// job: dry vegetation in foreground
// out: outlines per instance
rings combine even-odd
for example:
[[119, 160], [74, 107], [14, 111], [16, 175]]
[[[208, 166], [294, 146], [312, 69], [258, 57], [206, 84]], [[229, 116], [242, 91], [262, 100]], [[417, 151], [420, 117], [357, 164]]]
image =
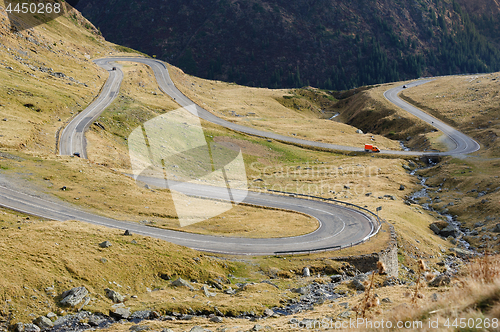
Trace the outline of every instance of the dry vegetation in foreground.
[[[61, 222], [49, 221], [0, 208], [0, 230], [2, 237], [0, 244], [0, 268], [2, 272], [0, 300], [0, 316], [14, 323], [18, 321], [26, 322], [52, 311], [61, 316], [75, 311], [59, 305], [61, 292], [76, 287], [85, 286], [91, 294], [91, 303], [84, 309], [107, 314], [113, 303], [105, 295], [104, 288], [112, 288], [126, 297], [126, 305], [134, 311], [152, 308], [164, 314], [168, 312], [189, 313], [191, 309], [202, 312], [213, 312], [215, 306], [226, 315], [235, 315], [245, 311], [253, 311], [259, 314], [266, 308], [279, 306], [281, 300], [287, 301], [298, 296], [287, 289], [309, 282], [315, 278], [301, 278], [303, 266], [309, 266], [312, 272], [322, 275], [340, 273], [345, 265], [329, 259], [337, 254], [344, 255], [347, 251], [282, 258], [269, 256], [252, 258], [231, 257], [207, 254], [152, 238], [134, 235], [126, 236], [120, 231], [73, 221]], [[208, 299], [200, 289], [203, 284], [209, 284], [216, 279], [223, 280], [224, 289], [237, 288], [236, 283], [257, 282], [233, 296], [212, 288], [210, 292], [216, 292], [217, 296]], [[189, 280], [197, 290], [193, 292], [181, 287], [174, 287], [169, 283], [178, 277]], [[380, 247], [387, 242], [387, 238], [382, 234], [374, 239]], [[107, 248], [100, 248], [99, 243], [110, 240], [111, 246]], [[279, 288], [260, 282], [270, 278]], [[355, 249], [362, 251], [363, 245]]]

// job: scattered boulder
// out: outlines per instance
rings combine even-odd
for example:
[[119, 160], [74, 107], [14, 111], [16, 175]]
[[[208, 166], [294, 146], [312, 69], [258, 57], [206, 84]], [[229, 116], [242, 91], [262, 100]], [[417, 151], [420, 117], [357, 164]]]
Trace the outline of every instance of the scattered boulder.
[[84, 287], [83, 286], [81, 287], [76, 287], [68, 291], [66, 291], [61, 295], [62, 299], [60, 302], [61, 305], [66, 306], [70, 306], [74, 307], [78, 305], [88, 294], [88, 290]]
[[213, 316], [215, 317], [210, 318], [210, 322], [218, 323], [222, 323], [223, 322], [223, 318], [218, 316]]
[[44, 316], [40, 316], [32, 322], [43, 330], [48, 329], [53, 327], [53, 322], [48, 318]]
[[131, 315], [130, 308], [120, 307], [119, 307], [109, 311], [109, 316], [115, 319], [115, 320], [128, 319]]
[[214, 292], [210, 292], [207, 286], [203, 284], [202, 289], [206, 297], [215, 297], [217, 294]]
[[272, 316], [274, 315], [274, 311], [268, 308], [267, 307], [264, 311], [264, 316]]
[[390, 277], [385, 280], [384, 279], [383, 286], [386, 287], [391, 287], [399, 284], [399, 280], [397, 278], [393, 277]]
[[189, 288], [190, 290], [194, 290], [194, 288], [190, 283], [185, 280], [181, 278], [179, 278], [172, 282], [173, 287], [174, 286], [181, 286]]
[[358, 279], [353, 279], [350, 284], [353, 288], [359, 291], [364, 291], [365, 289], [365, 287], [362, 281]]
[[210, 282], [211, 286], [212, 286], [220, 290], [223, 290], [223, 286], [218, 282], [213, 280], [210, 280]]
[[445, 274], [440, 274], [432, 280], [429, 284], [430, 287], [436, 287], [445, 286], [450, 284], [451, 280], [450, 276]]
[[439, 235], [439, 234], [441, 230], [437, 225], [436, 223], [433, 223], [429, 226], [432, 231], [437, 235]]
[[304, 267], [303, 270], [303, 277], [310, 277], [310, 271], [308, 267]]
[[128, 230], [127, 229], [124, 233], [124, 236], [132, 236], [132, 233]]
[[492, 232], [499, 233], [500, 233], [500, 223], [497, 223], [493, 230], [492, 231]]
[[111, 289], [107, 288], [105, 289], [106, 295], [107, 297], [115, 303], [122, 303], [124, 300], [124, 296], [117, 292]]
[[331, 276], [330, 277], [332, 283], [337, 283], [342, 281], [342, 275], [333, 275]]
[[290, 290], [294, 293], [297, 293], [303, 295], [304, 295], [308, 294], [310, 290], [308, 286], [303, 286], [305, 287], [294, 288]]
[[252, 331], [259, 331], [263, 329], [263, 327], [261, 325], [257, 324], [256, 325], [255, 324], [251, 330]]
[[459, 236], [460, 232], [458, 228], [452, 225], [448, 225], [448, 226], [440, 230], [439, 235], [444, 236], [442, 237], [447, 237], [451, 236], [451, 237], [455, 238]]
[[102, 248], [107, 248], [113, 245], [110, 243], [112, 242], [106, 241], [103, 242], [98, 245]]
[[52, 320], [53, 320], [57, 319], [57, 315], [55, 313], [51, 312], [50, 312], [45, 316], [48, 318]]
[[133, 332], [147, 331], [151, 329], [149, 326], [145, 325], [133, 325], [135, 326], [131, 326], [129, 330]]
[[203, 328], [199, 326], [195, 326], [188, 332], [205, 332], [208, 331]]
[[236, 294], [236, 291], [234, 290], [230, 287], [227, 287], [229, 288], [225, 290], [224, 293], [229, 295], [233, 295]]
[[363, 134], [363, 131], [359, 129], [358, 130], [357, 128], [356, 133], [361, 134]]
[[382, 299], [381, 302], [386, 303], [392, 303], [392, 299], [391, 301], [390, 298], [387, 297], [387, 298]]
[[24, 330], [24, 324], [19, 322], [15, 324], [13, 330], [14, 328], [14, 332], [23, 332]]
[[40, 332], [41, 330], [37, 325], [30, 323], [28, 324], [24, 324], [24, 332]]
[[401, 191], [405, 190], [405, 186], [401, 184], [399, 188], [400, 192]]
[[91, 326], [95, 327], [100, 325], [101, 324], [106, 321], [106, 319], [98, 315], [91, 315], [88, 320], [88, 324]]

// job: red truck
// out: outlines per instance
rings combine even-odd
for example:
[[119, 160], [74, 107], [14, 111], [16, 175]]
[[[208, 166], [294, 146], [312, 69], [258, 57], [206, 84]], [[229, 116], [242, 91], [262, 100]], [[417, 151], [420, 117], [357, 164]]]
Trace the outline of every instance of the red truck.
[[364, 147], [365, 152], [380, 152], [380, 151], [377, 146], [374, 146], [370, 144], [365, 144], [365, 149]]

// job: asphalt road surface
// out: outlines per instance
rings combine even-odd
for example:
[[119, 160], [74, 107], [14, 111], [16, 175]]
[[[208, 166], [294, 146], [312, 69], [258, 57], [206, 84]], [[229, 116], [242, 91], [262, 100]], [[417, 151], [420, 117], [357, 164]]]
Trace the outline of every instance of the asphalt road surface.
[[102, 112], [105, 108], [109, 106], [118, 95], [121, 83], [123, 79], [123, 72], [120, 70], [112, 70], [113, 66], [107, 64], [107, 62], [98, 60], [96, 63], [109, 71], [109, 77], [96, 100], [92, 103], [84, 110], [76, 115], [64, 129], [61, 134], [59, 141], [59, 153], [62, 155], [69, 155], [78, 154], [83, 158], [87, 158], [86, 147], [85, 133], [88, 128]]
[[[414, 152], [404, 151], [404, 153], [399, 151], [391, 151], [395, 154], [406, 154], [434, 156], [469, 154], [480, 149], [480, 145], [475, 140], [443, 122], [408, 103], [399, 98], [398, 95], [403, 90], [430, 82], [431, 80], [420, 80], [406, 85], [406, 89], [401, 86], [389, 90], [384, 93], [385, 98], [394, 104], [424, 121], [442, 132], [454, 143], [455, 147], [454, 149], [444, 152]], [[380, 151], [384, 153], [388, 153], [388, 151]]]
[[[213, 236], [190, 233], [157, 228], [133, 222], [126, 222], [104, 217], [73, 207], [66, 203], [21, 192], [3, 183], [0, 187], [0, 206], [49, 219], [62, 221], [71, 220], [77, 220], [103, 226], [124, 230], [129, 230], [133, 233], [153, 237], [199, 250], [220, 253], [254, 255], [271, 255], [277, 252], [290, 251], [312, 252], [327, 249], [337, 246], [345, 247], [353, 245], [367, 238], [377, 230], [374, 221], [365, 214], [355, 210], [325, 202], [280, 195], [276, 195], [248, 192], [243, 202], [250, 204], [267, 207], [287, 209], [307, 214], [317, 219], [320, 225], [314, 232], [302, 236], [278, 238], [248, 238]], [[218, 188], [197, 185], [191, 189], [196, 197], [217, 197]], [[142, 180], [150, 185], [162, 186], [163, 179], [143, 178]]]
[[[248, 192], [243, 202], [258, 206], [285, 209], [307, 214], [317, 219], [320, 225], [317, 230], [309, 234], [295, 237], [256, 239], [202, 235], [156, 228], [136, 223], [120, 221], [93, 214], [60, 202], [22, 193], [7, 185], [0, 185], [0, 205], [11, 209], [54, 220], [78, 220], [94, 224], [131, 231], [137, 234], [150, 236], [196, 249], [213, 252], [237, 254], [262, 255], [288, 251], [300, 251], [305, 252], [322, 250], [338, 246], [349, 246], [366, 240], [379, 229], [373, 218], [357, 210], [326, 202], [281, 195]], [[59, 150], [61, 155], [72, 155], [78, 152], [82, 158], [86, 158], [86, 145], [84, 133], [106, 107], [117, 97], [123, 74], [119, 68], [112, 70], [115, 61], [129, 61], [142, 63], [151, 67], [161, 90], [172, 97], [179, 104], [200, 118], [236, 131], [289, 143], [335, 150], [356, 151], [362, 152], [363, 148], [351, 147], [304, 140], [262, 131], [238, 125], [219, 118], [195, 104], [178, 90], [170, 79], [167, 68], [161, 61], [151, 59], [131, 57], [127, 58], [120, 57], [95, 60], [96, 64], [108, 70], [110, 75], [99, 96], [91, 105], [73, 118], [63, 131], [59, 143]], [[386, 92], [386, 98], [444, 132], [456, 143], [456, 149], [442, 153], [403, 151], [382, 151], [386, 153], [414, 155], [459, 154], [469, 153], [479, 149], [479, 145], [467, 136], [405, 103], [397, 98], [397, 88]], [[196, 185], [192, 188], [187, 188], [191, 195], [208, 199], [217, 197], [220, 188]], [[162, 186], [163, 179], [143, 177], [138, 180], [153, 185]], [[413, 84], [423, 84], [423, 80]]]
[[[69, 153], [73, 149], [66, 147], [77, 142], [82, 142], [78, 148], [82, 151], [85, 145], [83, 135], [79, 129], [86, 129], [96, 117], [97, 108], [104, 110], [103, 105], [109, 105], [116, 96], [123, 75], [119, 69], [115, 71], [109, 70], [115, 66], [114, 62], [122, 61], [142, 63], [151, 67], [161, 90], [170, 96], [181, 106], [187, 109], [190, 113], [203, 119], [226, 128], [251, 135], [293, 144], [340, 151], [347, 151], [364, 152], [364, 147], [354, 147], [311, 141], [277, 134], [239, 125], [222, 119], [197, 105], [176, 88], [169, 75], [166, 65], [159, 60], [135, 57], [112, 57], [96, 60], [95, 63], [111, 72], [108, 81], [101, 91], [102, 101], [96, 108], [93, 103], [67, 126], [75, 129], [67, 129], [67, 135], [60, 139], [60, 154], [70, 154], [76, 151], [76, 147]], [[386, 91], [384, 95], [390, 102], [416, 116], [442, 132], [455, 144], [456, 148], [446, 152], [424, 151], [406, 151], [380, 150], [382, 154], [422, 156], [436, 156], [469, 154], [480, 149], [479, 144], [471, 138], [441, 121], [405, 102], [396, 95], [403, 90], [403, 85]], [[430, 80], [420, 80], [406, 85], [409, 88], [429, 82]], [[82, 157], [86, 155], [83, 152]]]

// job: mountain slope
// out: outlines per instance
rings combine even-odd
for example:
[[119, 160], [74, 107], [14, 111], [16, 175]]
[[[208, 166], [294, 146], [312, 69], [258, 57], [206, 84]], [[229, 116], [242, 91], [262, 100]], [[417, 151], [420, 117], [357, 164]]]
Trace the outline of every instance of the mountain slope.
[[492, 0], [474, 2], [467, 0], [426, 0], [376, 1], [356, 0], [348, 2], [337, 0], [306, 1], [228, 0], [195, 0], [188, 3], [178, 0], [158, 2], [149, 0], [140, 2], [105, 0], [86, 0], [79, 3], [78, 9], [98, 27], [107, 39], [142, 51], [168, 61], [193, 75], [254, 86], [283, 87], [310, 85], [331, 89], [343, 89], [355, 86], [414, 78], [424, 75], [493, 71], [500, 69], [500, 54], [497, 34], [493, 33], [499, 17], [499, 4]]

